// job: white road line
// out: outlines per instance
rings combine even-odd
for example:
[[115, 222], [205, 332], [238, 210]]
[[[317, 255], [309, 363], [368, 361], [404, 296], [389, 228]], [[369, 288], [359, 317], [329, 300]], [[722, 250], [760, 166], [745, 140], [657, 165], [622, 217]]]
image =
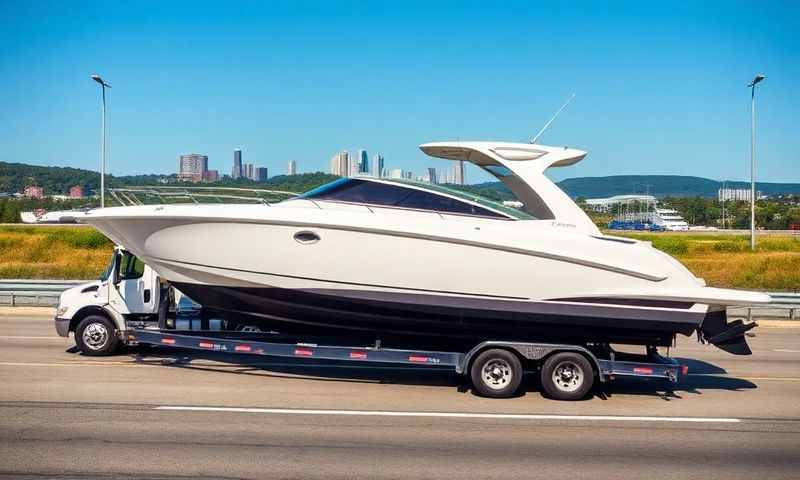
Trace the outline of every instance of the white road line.
[[181, 406], [156, 406], [155, 410], [214, 412], [253, 413], [299, 415], [357, 416], [408, 417], [472, 418], [481, 419], [509, 419], [532, 420], [592, 421], [621, 421], [644, 422], [673, 422], [696, 423], [740, 423], [741, 419], [731, 418], [671, 417], [623, 416], [571, 415], [537, 414], [504, 414], [482, 413], [436, 412], [380, 411], [290, 409], [268, 408], [209, 407]]
[[773, 349], [774, 352], [793, 353], [800, 353], [800, 350], [788, 349]]
[[62, 337], [56, 336], [0, 336], [0, 339], [8, 339], [12, 340], [17, 339], [36, 339], [57, 340], [68, 340]]

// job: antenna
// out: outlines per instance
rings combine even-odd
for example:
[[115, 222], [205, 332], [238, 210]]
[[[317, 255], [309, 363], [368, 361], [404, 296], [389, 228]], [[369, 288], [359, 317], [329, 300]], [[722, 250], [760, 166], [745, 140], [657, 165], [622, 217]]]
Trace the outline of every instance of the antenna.
[[556, 118], [566, 107], [575, 97], [574, 92], [566, 101], [556, 112], [550, 119], [543, 127], [530, 141], [531, 144], [535, 144], [538, 139], [545, 131]]

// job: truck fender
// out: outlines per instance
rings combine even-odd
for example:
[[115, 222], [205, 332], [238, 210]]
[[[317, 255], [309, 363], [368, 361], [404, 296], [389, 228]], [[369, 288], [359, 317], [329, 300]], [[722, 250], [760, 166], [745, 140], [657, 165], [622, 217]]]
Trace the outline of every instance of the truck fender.
[[80, 322], [89, 315], [101, 315], [111, 320], [115, 324], [118, 336], [121, 338], [124, 333], [126, 324], [124, 317], [120, 314], [112, 309], [97, 305], [87, 305], [74, 313], [70, 321], [69, 327], [69, 331], [74, 332]]

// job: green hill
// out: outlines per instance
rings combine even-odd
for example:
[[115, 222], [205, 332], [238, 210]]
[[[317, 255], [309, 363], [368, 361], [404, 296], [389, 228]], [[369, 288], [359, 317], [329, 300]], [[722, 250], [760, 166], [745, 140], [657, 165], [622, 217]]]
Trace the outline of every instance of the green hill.
[[[67, 194], [71, 186], [80, 185], [91, 191], [99, 190], [99, 175], [95, 171], [66, 167], [51, 167], [12, 163], [0, 162], [0, 193], [21, 193], [26, 185], [36, 185], [44, 187], [46, 195]], [[303, 192], [335, 179], [335, 176], [320, 172], [299, 174], [293, 176], [281, 175], [273, 177], [264, 182], [257, 182], [247, 179], [224, 179], [214, 185], [236, 187], [263, 188], [296, 192]], [[156, 185], [165, 179], [170, 182], [175, 182], [176, 175], [167, 175], [148, 174], [146, 175], [120, 176], [107, 175], [106, 184], [110, 187]]]
[[[571, 178], [558, 182], [558, 186], [573, 198], [601, 198], [619, 195], [648, 192], [657, 197], [699, 197], [716, 198], [718, 189], [722, 187], [722, 182], [700, 177], [671, 175], [618, 175], [602, 177], [585, 177]], [[767, 195], [800, 194], [800, 183], [776, 183], [758, 182], [756, 189]], [[471, 186], [471, 188], [482, 190], [497, 190], [501, 195], [510, 193], [500, 182], [488, 182]], [[749, 188], [749, 182], [729, 181], [725, 184], [729, 188]]]

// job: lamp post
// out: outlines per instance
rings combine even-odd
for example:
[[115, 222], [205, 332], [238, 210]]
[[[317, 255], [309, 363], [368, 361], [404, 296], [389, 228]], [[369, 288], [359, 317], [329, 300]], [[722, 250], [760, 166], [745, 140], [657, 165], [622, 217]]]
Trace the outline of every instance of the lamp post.
[[757, 74], [749, 85], [747, 86], [751, 88], [751, 220], [750, 224], [751, 234], [751, 250], [755, 250], [756, 246], [755, 227], [755, 201], [756, 197], [755, 186], [755, 152], [756, 130], [755, 107], [755, 85], [757, 84], [766, 78], [763, 74]]
[[101, 150], [101, 175], [100, 179], [101, 199], [101, 208], [104, 208], [105, 204], [104, 200], [105, 196], [105, 177], [106, 155], [106, 97], [105, 88], [112, 88], [108, 83], [106, 83], [99, 75], [95, 74], [90, 77], [99, 84], [100, 84], [102, 93], [102, 127]]

